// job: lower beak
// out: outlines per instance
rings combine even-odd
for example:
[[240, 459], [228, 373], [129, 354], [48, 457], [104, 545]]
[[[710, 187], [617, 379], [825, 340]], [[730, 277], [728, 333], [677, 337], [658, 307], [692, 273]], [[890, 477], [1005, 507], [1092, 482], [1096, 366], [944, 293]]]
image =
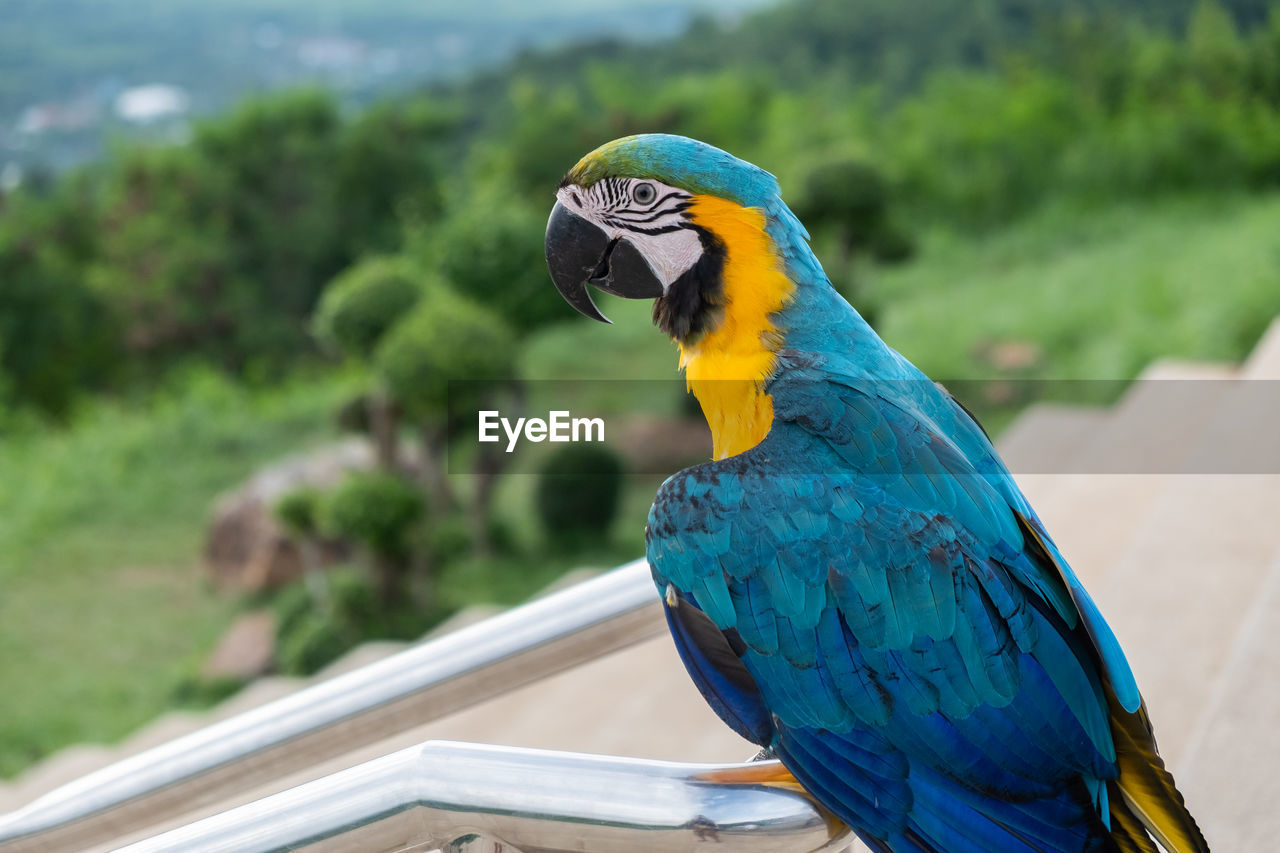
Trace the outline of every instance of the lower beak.
[[546, 257], [553, 282], [564, 299], [579, 312], [595, 320], [610, 322], [595, 305], [587, 288], [588, 282], [607, 292], [628, 298], [655, 298], [663, 295], [664, 288], [638, 250], [629, 242], [620, 238], [611, 239], [602, 229], [556, 202], [548, 222], [545, 245]]

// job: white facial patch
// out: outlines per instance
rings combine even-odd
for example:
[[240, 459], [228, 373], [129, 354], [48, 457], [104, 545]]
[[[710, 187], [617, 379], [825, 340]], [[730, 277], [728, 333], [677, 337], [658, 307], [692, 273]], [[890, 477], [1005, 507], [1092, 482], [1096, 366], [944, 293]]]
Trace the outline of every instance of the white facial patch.
[[610, 239], [619, 236], [633, 243], [649, 264], [655, 275], [666, 289], [697, 262], [703, 251], [698, 233], [692, 229], [682, 228], [677, 231], [653, 235], [621, 232], [616, 229], [610, 233]]
[[703, 251], [699, 234], [687, 225], [683, 212], [691, 195], [685, 191], [653, 180], [629, 178], [605, 178], [587, 188], [572, 185], [560, 188], [557, 193], [557, 200], [571, 211], [601, 228], [609, 238], [627, 240], [639, 251], [665, 289], [696, 264]]

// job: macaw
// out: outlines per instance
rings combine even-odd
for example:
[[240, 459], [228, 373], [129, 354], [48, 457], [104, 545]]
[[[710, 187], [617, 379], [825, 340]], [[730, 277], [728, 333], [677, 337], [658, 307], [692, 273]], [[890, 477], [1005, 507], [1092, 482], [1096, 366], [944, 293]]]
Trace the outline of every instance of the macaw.
[[789, 775], [764, 782], [798, 785], [879, 853], [956, 853], [1086, 851], [1205, 853], [1209, 847], [1157, 752], [1146, 708], [1118, 640], [1015, 483], [986, 434], [962, 406], [881, 339], [831, 285], [772, 174], [707, 144], [674, 135], [644, 134], [607, 143], [578, 161], [559, 186], [546, 231], [546, 257], [555, 286], [572, 307], [606, 323], [586, 285], [623, 297], [653, 300], [653, 322], [678, 345], [681, 367], [713, 433], [713, 460], [675, 474], [660, 486], [646, 528], [646, 553], [680, 657], [707, 702], [731, 728], [778, 758]]

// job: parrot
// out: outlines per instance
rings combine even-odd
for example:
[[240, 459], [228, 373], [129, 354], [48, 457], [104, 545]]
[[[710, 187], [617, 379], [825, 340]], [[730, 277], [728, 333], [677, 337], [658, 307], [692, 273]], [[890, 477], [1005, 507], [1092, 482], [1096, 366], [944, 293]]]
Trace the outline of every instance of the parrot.
[[623, 137], [586, 154], [562, 179], [547, 223], [545, 253], [552, 282], [570, 307], [605, 323], [588, 286], [627, 299], [653, 299], [652, 322], [676, 344], [687, 388], [696, 397], [712, 434], [712, 459], [667, 478], [657, 492], [645, 530], [646, 557], [680, 658], [706, 702], [734, 731], [777, 760], [718, 775], [718, 780], [797, 786], [878, 853], [956, 853], [1088, 851], [1207, 853], [1209, 846], [1158, 753], [1147, 709], [1117, 638], [1025, 498], [987, 435], [967, 409], [885, 342], [831, 284], [772, 174], [709, 144], [676, 135], [655, 133]]

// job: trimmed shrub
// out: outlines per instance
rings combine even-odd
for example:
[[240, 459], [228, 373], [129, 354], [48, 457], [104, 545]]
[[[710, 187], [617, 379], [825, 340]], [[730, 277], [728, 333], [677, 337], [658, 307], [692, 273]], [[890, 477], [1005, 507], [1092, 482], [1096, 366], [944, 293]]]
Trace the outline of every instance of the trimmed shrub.
[[543, 527], [552, 543], [562, 547], [574, 547], [607, 539], [618, 508], [624, 470], [620, 458], [612, 451], [594, 444], [570, 444], [551, 455], [541, 469], [537, 485], [537, 510]]
[[423, 498], [416, 488], [395, 475], [377, 472], [354, 474], [348, 477], [323, 505], [323, 527], [333, 534], [358, 541], [376, 554], [390, 556], [403, 556], [408, 545], [410, 529], [423, 517], [425, 508]]
[[[479, 383], [486, 380], [507, 380], [514, 369], [515, 347], [512, 332], [499, 317], [486, 308], [447, 290], [437, 290], [419, 303], [412, 313], [392, 329], [378, 347], [374, 360], [385, 379], [392, 396], [410, 417], [420, 422], [443, 422], [450, 400], [449, 380], [475, 381], [477, 395], [484, 396]], [[466, 385], [453, 388], [454, 396], [463, 394], [474, 386]], [[455, 400], [455, 411], [463, 410], [456, 404], [464, 401]]]
[[329, 573], [331, 604], [327, 609], [316, 609], [301, 583], [281, 590], [275, 601], [277, 620], [277, 667], [282, 673], [298, 675], [310, 674], [327, 665], [358, 644], [375, 639], [413, 640], [448, 616], [449, 612], [438, 607], [422, 609], [409, 601], [402, 601], [392, 608], [383, 607], [367, 574], [347, 566]]
[[340, 620], [333, 616], [309, 610], [293, 623], [289, 632], [278, 636], [277, 663], [281, 672], [293, 675], [304, 675], [313, 673], [336, 659], [356, 644], [357, 640], [344, 631]]
[[286, 494], [278, 500], [273, 509], [274, 517], [291, 535], [305, 537], [314, 535], [318, 527], [318, 519], [322, 497], [319, 492], [311, 488], [301, 488]]
[[418, 302], [422, 294], [422, 274], [406, 259], [395, 257], [374, 257], [352, 266], [335, 278], [322, 295], [315, 315], [314, 326], [317, 337], [325, 344], [349, 355], [366, 356], [372, 352], [383, 335]]

